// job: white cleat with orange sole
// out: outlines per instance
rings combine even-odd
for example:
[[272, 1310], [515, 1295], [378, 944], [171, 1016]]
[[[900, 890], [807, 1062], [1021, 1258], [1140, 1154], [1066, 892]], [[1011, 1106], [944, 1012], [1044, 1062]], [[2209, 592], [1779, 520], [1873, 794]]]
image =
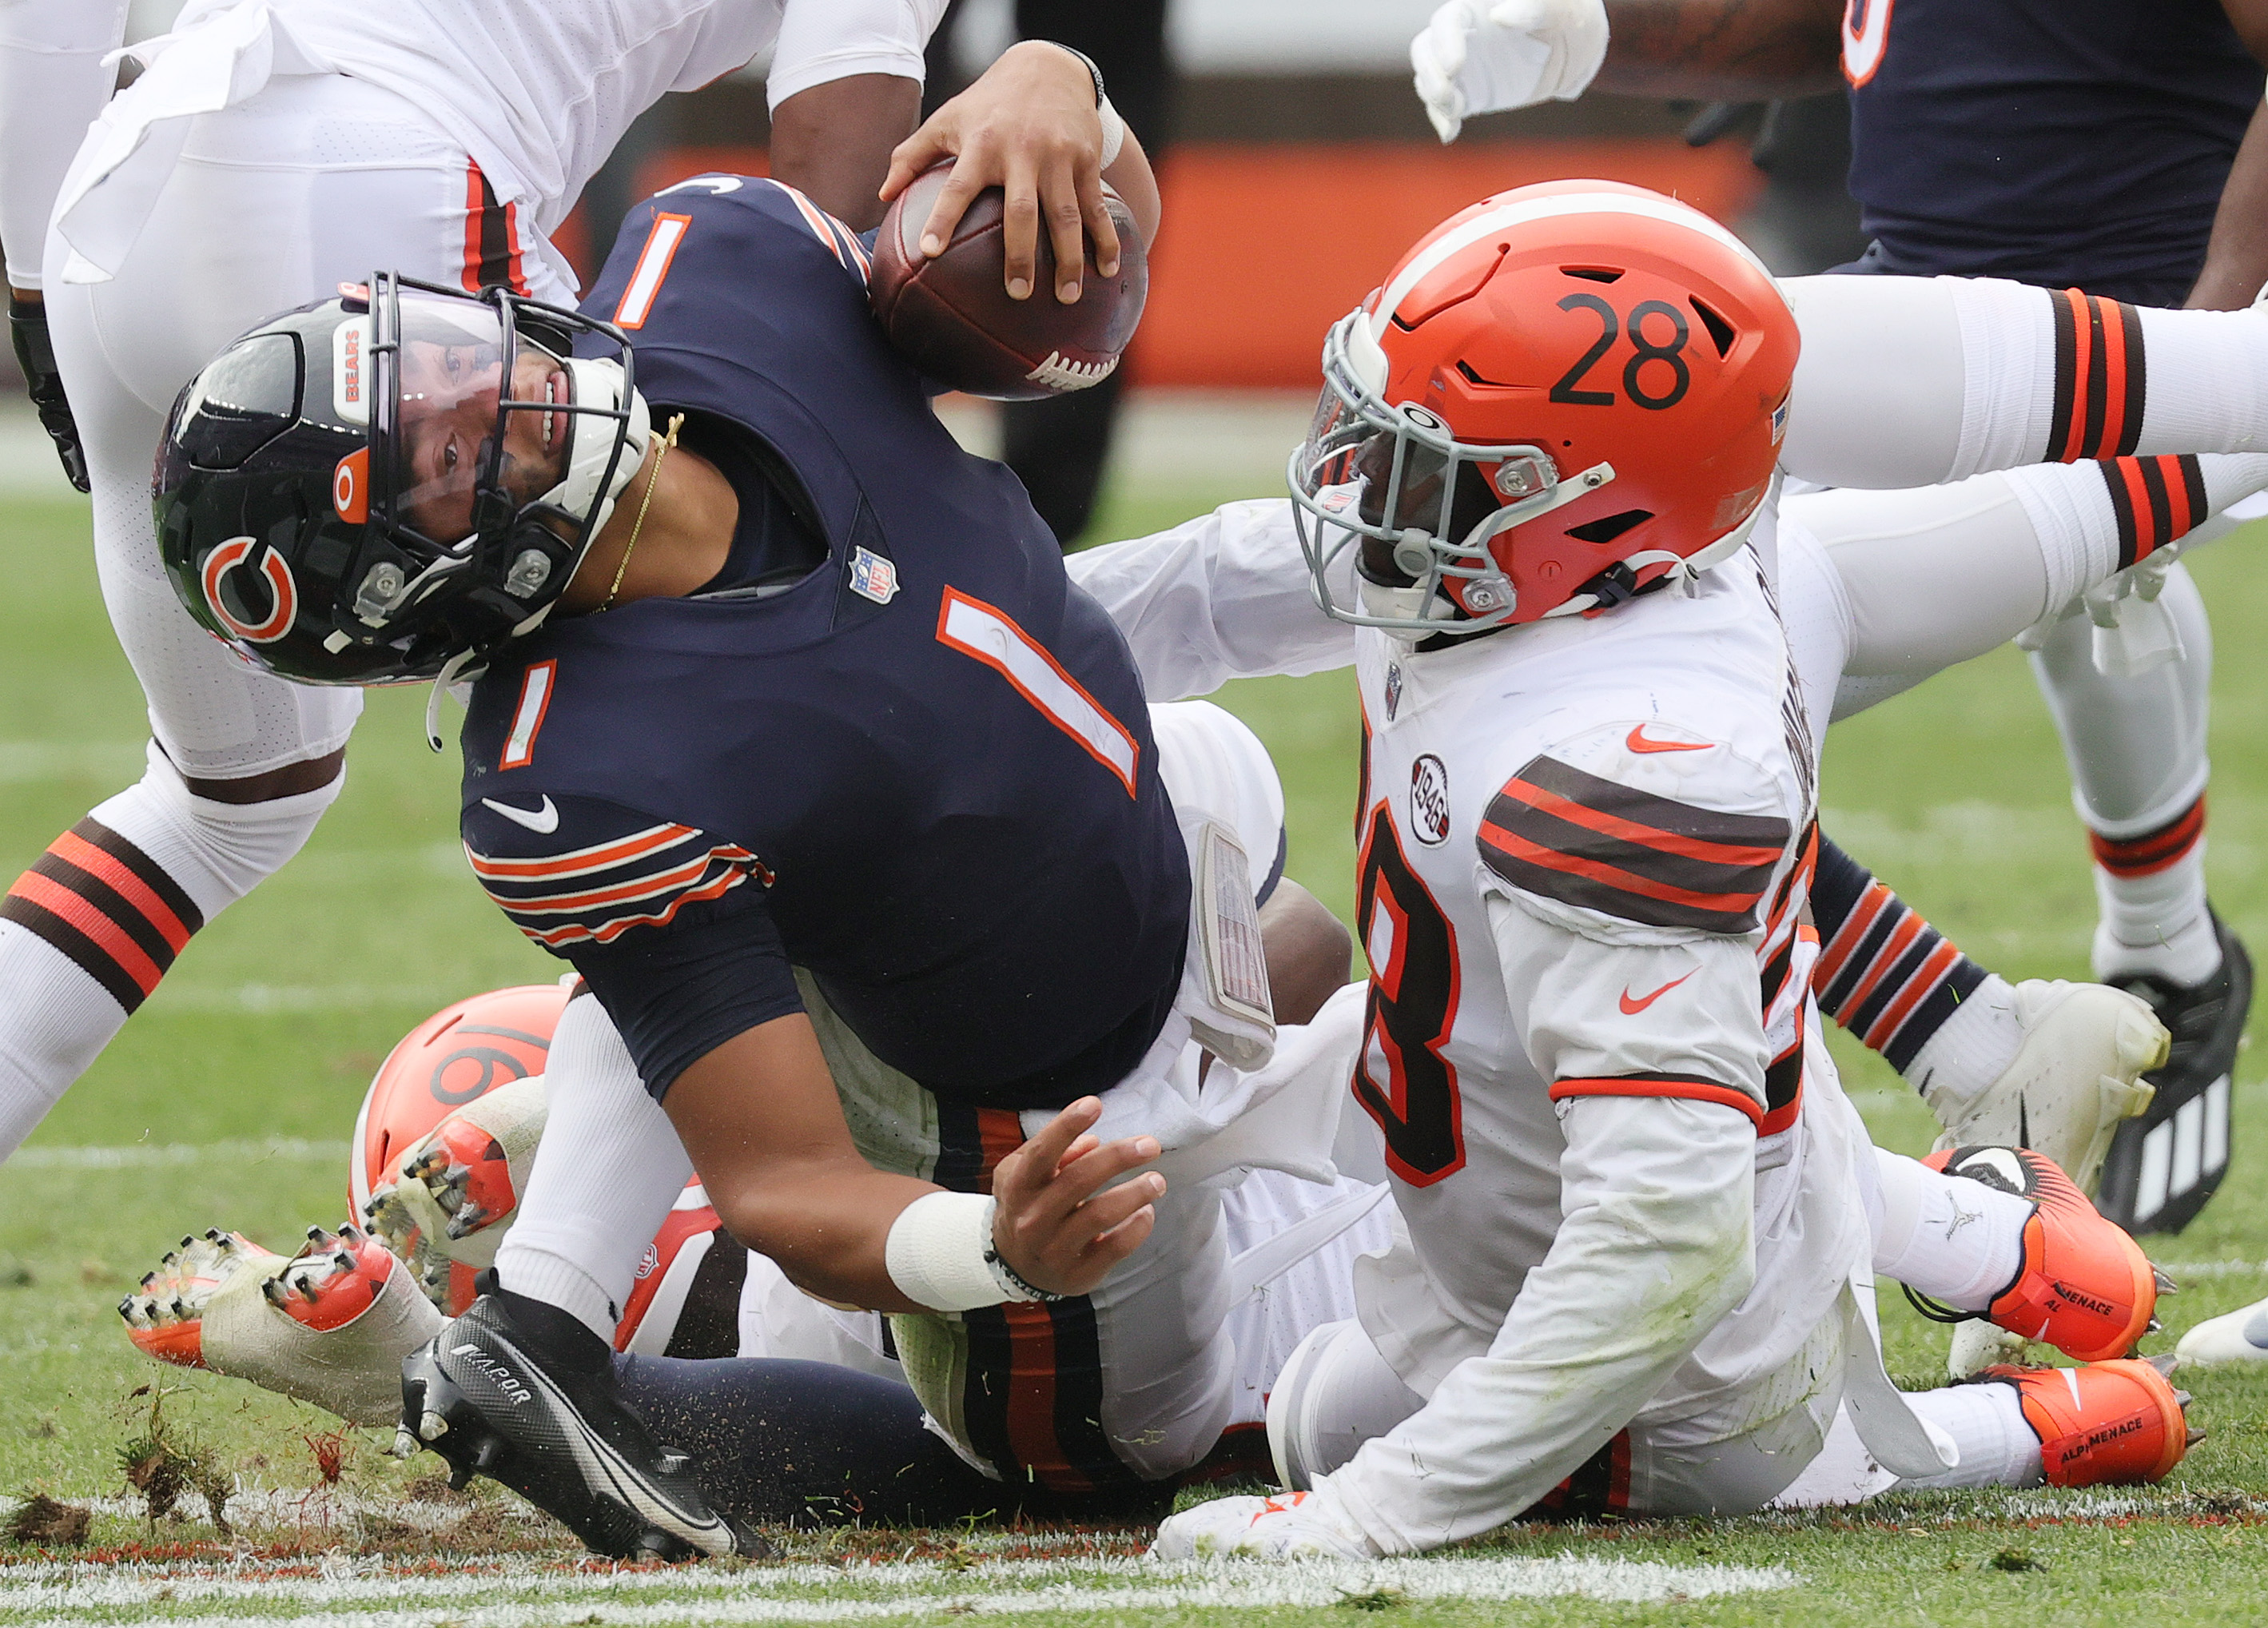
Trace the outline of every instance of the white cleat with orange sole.
[[383, 1425], [397, 1420], [401, 1407], [400, 1361], [440, 1328], [442, 1317], [421, 1294], [405, 1266], [378, 1241], [350, 1226], [335, 1234], [311, 1228], [309, 1244], [289, 1259], [217, 1228], [182, 1241], [118, 1308], [133, 1344], [156, 1359], [237, 1377], [324, 1408], [357, 1425]]
[[[2026, 1035], [2015, 1057], [1999, 1079], [1966, 1102], [1926, 1089], [1924, 1096], [1945, 1129], [1933, 1145], [1938, 1152], [1970, 1145], [2026, 1146], [2051, 1159], [2085, 1194], [2096, 1191], [2104, 1159], [2119, 1124], [2146, 1111], [2154, 1092], [2141, 1076], [2164, 1064], [2171, 1038], [2146, 1001], [2125, 991], [2098, 983], [2029, 979], [2015, 986], [2016, 1011]], [[1952, 1378], [1964, 1378], [1992, 1365], [2021, 1361], [2027, 1343], [2021, 1337], [1978, 1321], [1956, 1326], [1947, 1363]]]

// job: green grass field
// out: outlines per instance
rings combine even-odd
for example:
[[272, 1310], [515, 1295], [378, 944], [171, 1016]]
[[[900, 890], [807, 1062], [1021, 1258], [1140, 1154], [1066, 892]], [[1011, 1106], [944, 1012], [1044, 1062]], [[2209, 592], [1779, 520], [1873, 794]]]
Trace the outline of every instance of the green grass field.
[[[1053, 1622], [1339, 1622], [1351, 1609], [1414, 1623], [2185, 1624], [2268, 1619], [2268, 1375], [2185, 1374], [2211, 1435], [2163, 1489], [2134, 1494], [1940, 1495], [1826, 1516], [1509, 1532], [1439, 1561], [1370, 1568], [1141, 1570], [1138, 1535], [858, 1534], [788, 1538], [792, 1565], [634, 1571], [578, 1565], [563, 1533], [496, 1495], [450, 1501], [433, 1490], [431, 1461], [396, 1466], [376, 1435], [350, 1437], [335, 1487], [318, 1469], [328, 1418], [230, 1381], [156, 1368], [128, 1346], [112, 1306], [180, 1233], [219, 1222], [287, 1250], [306, 1225], [342, 1217], [346, 1132], [370, 1072], [394, 1039], [432, 1008], [472, 990], [555, 973], [474, 889], [453, 843], [453, 759], [430, 755], [419, 736], [423, 693], [378, 695], [355, 743], [349, 789], [302, 858], [214, 925], [0, 1179], [0, 1488], [37, 1490], [95, 1507], [92, 1551], [0, 1543], [0, 1622], [661, 1623], [1018, 1615]], [[1823, 792], [1831, 829], [1972, 954], [2011, 976], [2083, 976], [2093, 900], [2056, 743], [2019, 657], [2005, 650], [1837, 731]], [[0, 512], [0, 869], [12, 876], [58, 831], [138, 772], [141, 703], [95, 597], [82, 505], [13, 500]], [[2268, 936], [2268, 593], [2238, 537], [2198, 563], [2220, 636], [2211, 854], [2217, 904], [2257, 947]], [[1241, 684], [1223, 697], [1269, 740], [1291, 794], [1291, 872], [1344, 915], [1349, 910], [1354, 715], [1347, 680]], [[2240, 1072], [2235, 1182], [2187, 1234], [2153, 1245], [2183, 1285], [2155, 1349], [2198, 1320], [2268, 1293], [2268, 1084], [2250, 1060]], [[127, 1496], [119, 1458], [156, 1403], [237, 1492], [232, 1536], [217, 1531], [193, 1494], [181, 1518], [150, 1522]], [[1913, 1095], [1874, 1057], [1841, 1044], [1848, 1085], [1882, 1142], [1919, 1152], [1932, 1127]], [[1893, 1370], [1918, 1383], [1941, 1369], [1943, 1332], [1891, 1304], [1885, 1312]], [[1235, 491], [1121, 493], [1106, 535], [1168, 523]]]

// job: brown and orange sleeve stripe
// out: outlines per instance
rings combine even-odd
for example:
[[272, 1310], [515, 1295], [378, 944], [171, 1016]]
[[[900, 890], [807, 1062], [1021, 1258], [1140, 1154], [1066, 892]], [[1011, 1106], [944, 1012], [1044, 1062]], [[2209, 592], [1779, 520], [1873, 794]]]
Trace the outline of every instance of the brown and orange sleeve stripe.
[[2208, 517], [2207, 498], [2201, 467], [2196, 454], [2118, 458], [2101, 464], [2117, 525], [2120, 569], [2132, 566], [2183, 535]]
[[2052, 416], [2043, 460], [2067, 462], [2132, 454], [2141, 432], [2146, 375], [2141, 324], [2134, 306], [2070, 289], [2050, 294], [2054, 328], [2055, 376]]
[[1648, 793], [1597, 777], [1546, 755], [1531, 760], [1491, 800], [1478, 834], [1479, 856], [1497, 874], [1524, 890], [1602, 913], [1646, 924], [1719, 932], [1744, 932], [1756, 925], [1764, 893], [1792, 836], [1789, 822], [1777, 818], [1732, 814]]
[[90, 817], [58, 837], [0, 900], [0, 918], [16, 922], [66, 954], [132, 1014], [151, 992], [205, 918], [179, 884], [133, 843]]

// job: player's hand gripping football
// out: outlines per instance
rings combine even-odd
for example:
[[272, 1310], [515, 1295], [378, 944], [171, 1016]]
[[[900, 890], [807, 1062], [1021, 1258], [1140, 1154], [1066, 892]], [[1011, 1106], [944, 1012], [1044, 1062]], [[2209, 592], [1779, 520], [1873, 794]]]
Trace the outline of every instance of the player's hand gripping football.
[[1089, 1096], [1066, 1108], [1038, 1134], [1001, 1160], [994, 1173], [994, 1249], [1024, 1281], [1051, 1294], [1085, 1294], [1147, 1239], [1155, 1223], [1154, 1201], [1166, 1191], [1166, 1178], [1154, 1171], [1118, 1181], [1159, 1155], [1160, 1144], [1146, 1135], [1102, 1144], [1091, 1130], [1101, 1114], [1101, 1102]]
[[1095, 106], [1094, 79], [1076, 57], [1053, 44], [1028, 41], [1009, 49], [976, 84], [944, 105], [894, 151], [880, 197], [891, 202], [918, 176], [946, 158], [958, 160], [923, 230], [921, 251], [932, 258], [942, 253], [971, 200], [989, 187], [1004, 188], [1005, 286], [1012, 298], [1023, 299], [1033, 292], [1038, 235], [1043, 220], [1055, 253], [1057, 299], [1069, 305], [1080, 298], [1085, 237], [1092, 239], [1099, 274], [1117, 274], [1120, 244], [1103, 198], [1101, 180], [1102, 125]]

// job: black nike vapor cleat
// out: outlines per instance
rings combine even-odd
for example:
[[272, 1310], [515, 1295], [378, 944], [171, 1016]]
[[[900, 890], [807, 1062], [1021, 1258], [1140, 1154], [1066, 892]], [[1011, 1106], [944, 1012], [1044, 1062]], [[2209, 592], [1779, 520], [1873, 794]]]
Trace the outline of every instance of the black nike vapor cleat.
[[450, 1464], [452, 1485], [461, 1486], [474, 1473], [486, 1474], [563, 1522], [593, 1551], [619, 1558], [681, 1559], [699, 1555], [768, 1557], [776, 1552], [752, 1529], [716, 1514], [690, 1476], [686, 1457], [657, 1443], [641, 1419], [615, 1394], [610, 1366], [591, 1373], [541, 1359], [497, 1297], [485, 1294], [402, 1363], [403, 1420], [394, 1450], [404, 1457], [422, 1444]]
[[2252, 964], [2242, 943], [2215, 914], [2211, 917], [2223, 960], [2214, 974], [2197, 985], [2177, 985], [2147, 973], [2117, 976], [2104, 981], [2146, 1000], [2172, 1035], [2170, 1057], [2161, 1068], [2144, 1077], [2157, 1094], [2144, 1114], [2119, 1126], [2106, 1160], [2096, 1203], [2102, 1214], [2133, 1234], [2180, 1232], [2202, 1209], [2227, 1175], [2230, 1149], [2230, 1106], [2235, 1064], [2252, 1001]]

